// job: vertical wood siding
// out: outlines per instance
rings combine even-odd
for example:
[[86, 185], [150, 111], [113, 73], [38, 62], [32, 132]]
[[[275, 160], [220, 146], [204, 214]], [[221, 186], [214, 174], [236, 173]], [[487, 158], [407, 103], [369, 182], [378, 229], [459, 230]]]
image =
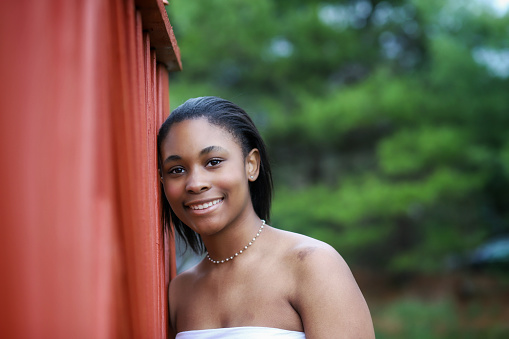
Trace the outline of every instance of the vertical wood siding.
[[[157, 128], [169, 113], [168, 71], [180, 68], [177, 45], [167, 46], [174, 54], [174, 63], [161, 63], [160, 52], [161, 42], [151, 43], [151, 39], [159, 38], [146, 28], [147, 12], [156, 18], [163, 16], [162, 1], [96, 0], [76, 1], [58, 0], [24, 1], [5, 1], [0, 7], [0, 272], [0, 338], [165, 338], [167, 331], [167, 284], [175, 272], [173, 240], [161, 232], [156, 147]], [[170, 27], [168, 39], [174, 41]]]

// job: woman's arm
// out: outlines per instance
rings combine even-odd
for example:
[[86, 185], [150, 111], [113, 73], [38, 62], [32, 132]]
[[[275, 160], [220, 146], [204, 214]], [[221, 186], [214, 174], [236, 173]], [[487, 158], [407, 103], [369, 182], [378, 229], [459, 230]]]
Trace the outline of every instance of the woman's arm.
[[370, 338], [375, 338], [374, 330], [369, 310], [364, 298], [348, 266], [341, 256], [331, 247], [327, 245], [313, 247], [311, 246], [298, 251], [295, 267], [296, 277], [296, 297], [294, 304], [301, 317], [307, 339], [330, 338]]

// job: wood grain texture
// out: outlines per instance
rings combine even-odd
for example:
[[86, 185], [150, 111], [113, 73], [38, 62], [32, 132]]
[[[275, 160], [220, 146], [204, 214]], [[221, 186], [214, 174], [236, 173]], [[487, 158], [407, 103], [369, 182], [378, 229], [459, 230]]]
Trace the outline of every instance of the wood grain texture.
[[[156, 143], [157, 128], [169, 112], [168, 69], [177, 69], [157, 53], [152, 41], [157, 35], [144, 29], [144, 17], [134, 0], [94, 0], [80, 1], [46, 0], [34, 2], [20, 0], [2, 3], [0, 13], [0, 75], [2, 80], [0, 86], [0, 226], [0, 333], [7, 338], [165, 338], [167, 331], [167, 286], [175, 271], [173, 240], [161, 228], [159, 212], [160, 191], [157, 170]], [[162, 20], [158, 25], [165, 28], [165, 34], [172, 35], [167, 17], [161, 11], [160, 0], [146, 1], [153, 6], [143, 10]], [[168, 36], [157, 43], [168, 44], [167, 50], [178, 51], [173, 37]], [[180, 65], [180, 56], [174, 53], [172, 62]]]

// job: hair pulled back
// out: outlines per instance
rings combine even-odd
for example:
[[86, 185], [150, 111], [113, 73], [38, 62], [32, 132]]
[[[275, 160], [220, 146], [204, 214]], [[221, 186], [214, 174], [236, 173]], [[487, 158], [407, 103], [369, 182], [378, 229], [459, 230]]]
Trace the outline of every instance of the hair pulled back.
[[[260, 169], [258, 178], [254, 181], [249, 181], [249, 188], [252, 204], [257, 215], [268, 222], [270, 221], [270, 210], [273, 186], [270, 166], [265, 145], [261, 136], [250, 117], [242, 108], [227, 100], [211, 96], [189, 99], [173, 111], [161, 126], [158, 133], [157, 140], [159, 168], [162, 172], [161, 145], [169, 133], [173, 124], [187, 120], [205, 118], [210, 123], [226, 130], [234, 137], [241, 147], [244, 157], [254, 148], [258, 149], [260, 156]], [[163, 186], [161, 182], [161, 189], [162, 223], [164, 228], [169, 228], [172, 221], [176, 231], [196, 253], [201, 253], [205, 250], [200, 236], [180, 220], [175, 214], [166, 198]]]

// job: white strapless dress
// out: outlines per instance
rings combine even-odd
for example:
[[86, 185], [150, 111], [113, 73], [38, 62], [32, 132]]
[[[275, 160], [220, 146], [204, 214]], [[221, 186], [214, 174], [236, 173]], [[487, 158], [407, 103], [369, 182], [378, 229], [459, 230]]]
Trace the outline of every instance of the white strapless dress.
[[242, 327], [222, 328], [199, 330], [193, 330], [180, 332], [176, 335], [176, 339], [273, 339], [271, 338], [280, 339], [305, 339], [305, 335], [304, 332], [293, 331], [275, 328], [246, 326], [247, 327]]

